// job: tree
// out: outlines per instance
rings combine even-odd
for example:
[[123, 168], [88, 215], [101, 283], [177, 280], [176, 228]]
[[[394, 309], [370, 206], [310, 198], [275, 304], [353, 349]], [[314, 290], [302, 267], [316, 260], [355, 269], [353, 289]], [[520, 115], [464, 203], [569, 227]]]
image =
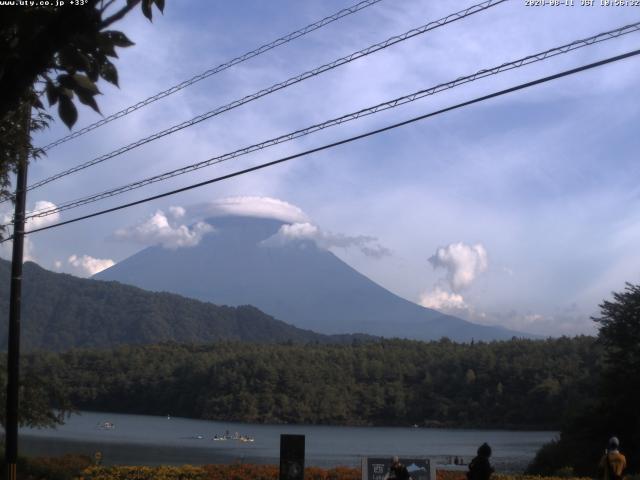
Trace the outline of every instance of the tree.
[[529, 473], [550, 474], [565, 467], [572, 467], [576, 474], [583, 476], [596, 474], [598, 460], [609, 437], [615, 435], [620, 438], [622, 451], [627, 456], [628, 472], [637, 472], [640, 468], [640, 381], [638, 374], [640, 367], [640, 286], [627, 283], [624, 292], [613, 292], [613, 301], [605, 300], [600, 306], [601, 316], [591, 318], [599, 325], [598, 342], [603, 350], [603, 363], [591, 386], [592, 398], [572, 415], [561, 430], [560, 438], [541, 449], [529, 469]]
[[618, 435], [627, 454], [630, 468], [637, 470], [640, 466], [640, 377], [638, 373], [640, 369], [640, 286], [627, 283], [624, 292], [613, 293], [613, 301], [605, 301], [600, 305], [601, 316], [592, 319], [599, 324], [599, 339], [604, 349], [604, 361], [602, 378], [601, 407], [607, 414], [610, 433]]
[[[48, 354], [44, 354], [39, 357], [30, 357], [24, 369], [20, 390], [21, 403], [19, 423], [24, 426], [37, 427], [52, 427], [58, 424], [62, 424], [66, 416], [75, 410], [69, 398], [68, 386], [62, 382], [56, 363], [51, 361], [56, 359]], [[6, 355], [3, 355], [0, 360], [0, 405], [4, 405], [6, 401]], [[5, 426], [5, 409], [0, 408], [0, 425]]]
[[[57, 106], [58, 117], [70, 128], [77, 122], [78, 114], [74, 100], [100, 111], [95, 98], [100, 92], [96, 84], [100, 78], [117, 86], [118, 82], [117, 70], [111, 59], [117, 58], [116, 47], [127, 47], [133, 44], [124, 33], [109, 29], [113, 24], [124, 17], [139, 4], [144, 15], [151, 21], [153, 4], [162, 12], [165, 0], [86, 0], [85, 5], [41, 6], [17, 6], [4, 8], [0, 17], [0, 195], [9, 195], [10, 173], [15, 170], [18, 159], [26, 148], [32, 158], [42, 153], [34, 149], [28, 132], [44, 128], [50, 119], [44, 107], [43, 97], [47, 98], [49, 106]], [[34, 108], [30, 126], [27, 116]]]
[[[31, 136], [32, 132], [46, 127], [51, 118], [47, 113], [42, 100], [45, 95], [50, 107], [57, 105], [58, 116], [70, 128], [76, 123], [78, 116], [75, 100], [100, 112], [95, 98], [100, 92], [96, 84], [100, 78], [117, 86], [118, 82], [117, 69], [110, 59], [117, 58], [116, 48], [134, 45], [123, 32], [108, 29], [114, 23], [123, 18], [140, 3], [144, 15], [151, 21], [153, 4], [162, 12], [165, 0], [83, 0], [81, 5], [41, 6], [17, 5], [4, 7], [0, 21], [0, 193], [3, 198], [10, 196], [10, 175], [25, 159], [36, 158], [43, 152], [33, 148]], [[63, 391], [52, 387], [52, 382], [24, 375], [20, 385], [21, 395], [30, 400], [24, 403], [18, 422], [38, 426], [46, 426], [62, 421], [60, 414], [68, 407]], [[4, 232], [4, 227], [0, 227], [0, 237]], [[51, 409], [58, 407], [58, 414]]]

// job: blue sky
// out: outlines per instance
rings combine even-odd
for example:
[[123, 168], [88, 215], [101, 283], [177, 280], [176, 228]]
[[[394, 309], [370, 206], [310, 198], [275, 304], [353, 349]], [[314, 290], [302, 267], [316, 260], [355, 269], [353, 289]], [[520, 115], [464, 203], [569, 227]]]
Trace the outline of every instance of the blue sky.
[[[186, 235], [191, 243], [209, 230], [196, 230], [196, 206], [230, 197], [260, 197], [245, 199], [253, 209], [260, 204], [304, 211], [304, 222], [318, 227], [296, 230], [317, 237], [322, 245], [383, 286], [408, 299], [478, 322], [505, 326], [544, 335], [591, 333], [599, 303], [629, 282], [640, 282], [640, 233], [638, 136], [638, 59], [633, 59], [492, 100], [267, 170], [99, 218], [33, 235], [29, 240], [29, 256], [45, 268], [86, 276], [149, 245]], [[56, 204], [213, 156], [492, 66], [640, 20], [640, 8], [629, 7], [567, 7], [526, 7], [524, 0], [512, 1], [417, 37], [234, 110], [30, 193], [29, 207], [44, 201]], [[56, 149], [29, 169], [33, 182], [310, 69], [475, 3], [466, 1], [384, 1], [257, 58], [230, 69]], [[101, 83], [100, 107], [106, 115], [352, 4], [347, 1], [258, 1], [216, 2], [193, 0], [167, 2], [165, 16], [156, 15], [152, 25], [137, 11], [118, 25], [137, 45], [119, 51], [120, 90]], [[535, 78], [637, 48], [640, 33], [633, 34], [453, 89], [414, 103], [96, 204], [61, 215], [63, 219], [161, 192], [379, 127]], [[36, 140], [42, 145], [67, 133], [59, 121]], [[99, 119], [98, 114], [82, 109], [78, 128]], [[371, 255], [362, 245], [377, 247], [381, 255]]]

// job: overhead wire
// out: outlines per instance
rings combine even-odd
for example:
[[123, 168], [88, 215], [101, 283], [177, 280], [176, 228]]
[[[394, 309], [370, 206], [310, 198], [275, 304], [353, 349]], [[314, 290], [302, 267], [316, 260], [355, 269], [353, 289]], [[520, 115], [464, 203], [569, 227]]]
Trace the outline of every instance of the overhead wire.
[[396, 44], [440, 27], [483, 11], [507, 1], [508, 0], [485, 0], [485, 1], [408, 31], [400, 35], [391, 37], [384, 41], [373, 45], [293, 77], [252, 94], [173, 126], [149, 136], [145, 137], [125, 146], [39, 181], [29, 186], [28, 191], [32, 190], [69, 175], [103, 162], [158, 139], [199, 123], [203, 121], [280, 90], [331, 70]]
[[125, 185], [77, 199], [68, 201], [54, 207], [49, 207], [29, 212], [25, 218], [40, 218], [78, 207], [114, 196], [161, 181], [217, 164], [260, 150], [295, 139], [366, 116], [397, 107], [440, 92], [493, 75], [538, 62], [588, 46], [625, 35], [634, 32], [640, 31], [640, 22], [628, 25], [549, 49], [492, 67], [480, 70], [470, 75], [462, 76], [448, 82], [443, 83], [363, 109], [291, 132], [277, 137], [176, 169], [130, 183]]
[[190, 86], [225, 70], [294, 40], [352, 14], [360, 11], [383, 0], [365, 0], [341, 10], [322, 19], [270, 42], [199, 74], [126, 108], [110, 115], [98, 121], [54, 141], [40, 148], [46, 151], [85, 134], [115, 120]]
[[[25, 234], [30, 234], [55, 228], [145, 203], [239, 176], [322, 151], [359, 140], [451, 111], [537, 85], [632, 57], [640, 54], [640, 48], [626, 53], [608, 58], [524, 83], [467, 101], [381, 128], [308, 150], [292, 155], [200, 182], [184, 187], [117, 206], [50, 225], [26, 231]], [[0, 242], [1, 243], [10, 240], [12, 236]]]

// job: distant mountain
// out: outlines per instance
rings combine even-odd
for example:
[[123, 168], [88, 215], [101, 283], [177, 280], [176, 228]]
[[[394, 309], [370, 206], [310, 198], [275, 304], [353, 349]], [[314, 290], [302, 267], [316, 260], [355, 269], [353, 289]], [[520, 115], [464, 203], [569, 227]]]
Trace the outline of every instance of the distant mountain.
[[277, 233], [283, 222], [271, 219], [229, 216], [208, 220], [217, 230], [205, 236], [198, 246], [171, 250], [158, 246], [150, 247], [99, 273], [93, 278], [117, 281], [155, 291], [166, 291], [217, 304], [236, 305], [251, 304], [273, 316], [295, 326], [328, 334], [343, 334], [359, 332], [380, 336], [430, 340], [446, 337], [456, 341], [509, 339], [515, 336], [524, 337], [528, 335], [498, 327], [479, 325], [417, 305], [390, 292], [356, 271], [329, 251], [319, 248], [309, 240], [282, 244], [264, 241]]
[[[70, 275], [50, 272], [31, 262], [24, 264], [21, 333], [21, 345], [26, 349], [62, 350], [74, 347], [111, 347], [124, 344], [146, 344], [170, 341], [186, 343], [207, 343], [222, 340], [247, 341], [264, 343], [287, 342], [350, 343], [357, 338], [366, 339], [366, 336], [328, 336], [297, 328], [275, 319], [252, 306], [227, 307], [214, 305], [168, 293], [157, 293], [118, 283], [78, 278]], [[0, 319], [0, 349], [6, 349], [9, 296], [10, 262], [0, 259], [0, 311], [4, 312]]]

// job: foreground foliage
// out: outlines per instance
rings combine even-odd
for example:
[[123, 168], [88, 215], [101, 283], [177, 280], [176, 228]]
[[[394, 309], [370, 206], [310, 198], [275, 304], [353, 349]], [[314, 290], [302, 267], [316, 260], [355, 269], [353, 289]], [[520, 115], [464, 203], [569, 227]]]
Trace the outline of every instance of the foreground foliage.
[[[541, 477], [534, 475], [504, 474], [493, 474], [490, 480], [539, 480], [542, 478], [546, 480], [593, 480], [589, 477], [561, 476], [551, 476]], [[466, 476], [466, 472], [460, 471], [437, 470], [436, 475], [436, 480], [467, 480]]]
[[[200, 467], [189, 466], [177, 467], [127, 467], [123, 466], [103, 467], [89, 467], [80, 474], [79, 480], [227, 480], [278, 480], [278, 467], [273, 465], [246, 465], [234, 464], [232, 465], [207, 465]], [[359, 469], [344, 467], [340, 467], [329, 469], [324, 469], [316, 467], [306, 467], [305, 472], [305, 479], [312, 480], [361, 480], [361, 474]]]
[[[86, 455], [69, 454], [58, 457], [18, 457], [17, 466], [18, 480], [75, 480], [86, 469], [90, 467], [93, 463], [92, 459]], [[0, 468], [0, 479], [5, 480], [6, 476], [6, 468]], [[4, 456], [0, 454], [0, 464], [5, 466]]]
[[83, 470], [78, 478], [80, 480], [147, 480], [203, 480], [207, 479], [205, 470], [201, 467], [188, 466], [176, 467], [171, 466], [149, 467], [111, 466], [113, 467], [93, 466]]
[[[21, 459], [18, 470], [18, 480], [195, 480], [278, 480], [278, 465], [235, 464], [192, 466], [160, 466], [156, 467], [136, 466], [92, 466], [90, 458], [82, 455], [65, 455], [61, 457]], [[326, 469], [308, 466], [305, 470], [305, 480], [361, 480], [360, 468], [340, 467]], [[465, 472], [457, 471], [437, 470], [437, 480], [466, 480]], [[494, 474], [491, 480], [540, 480], [535, 476]], [[563, 476], [561, 477], [547, 477], [546, 480], [586, 480], [588, 479]]]
[[[278, 465], [235, 464], [192, 466], [188, 465], [180, 466], [160, 466], [156, 467], [138, 466], [101, 466], [93, 465], [91, 459], [87, 456], [70, 454], [59, 457], [20, 458], [18, 466], [18, 480], [181, 480], [278, 480]], [[327, 469], [315, 467], [306, 467], [305, 472], [305, 480], [361, 480], [360, 469], [347, 467], [338, 467]], [[4, 469], [0, 470], [0, 479], [4, 479]]]
[[559, 439], [546, 445], [540, 450], [530, 468], [531, 472], [547, 474], [567, 466], [581, 475], [595, 475], [599, 473], [596, 467], [610, 436], [615, 435], [620, 438], [620, 449], [627, 459], [627, 472], [638, 473], [640, 469], [640, 378], [638, 374], [640, 370], [640, 285], [627, 284], [624, 291], [613, 294], [613, 299], [604, 301], [600, 306], [602, 315], [593, 319], [599, 326], [598, 344], [603, 352], [603, 364], [598, 376], [592, 378], [589, 393], [590, 401], [575, 406], [573, 414], [564, 425]]
[[[22, 426], [43, 428], [63, 424], [67, 415], [75, 411], [71, 402], [68, 388], [61, 380], [57, 372], [43, 365], [37, 372], [26, 370], [20, 380], [20, 405], [18, 423]], [[6, 354], [0, 357], [0, 405], [6, 405], [7, 383], [7, 377]], [[0, 408], [0, 425], [5, 426], [6, 412], [5, 408]]]
[[[115, 49], [134, 45], [123, 32], [111, 30], [112, 25], [124, 17], [139, 4], [144, 15], [151, 21], [153, 4], [162, 12], [164, 8], [165, 0], [129, 0], [122, 2], [95, 0], [76, 2], [77, 7], [54, 6], [54, 2], [14, 2], [15, 6], [4, 5], [0, 17], [0, 196], [9, 195], [11, 177], [24, 153], [35, 159], [42, 154], [42, 150], [33, 147], [30, 132], [45, 128], [52, 118], [44, 108], [45, 96], [51, 108], [57, 105], [58, 116], [70, 128], [76, 123], [78, 116], [77, 105], [83, 104], [99, 112], [95, 97], [100, 94], [97, 84], [99, 78], [118, 86], [117, 69], [112, 62], [118, 55]], [[5, 227], [0, 226], [0, 238], [5, 232]]]

